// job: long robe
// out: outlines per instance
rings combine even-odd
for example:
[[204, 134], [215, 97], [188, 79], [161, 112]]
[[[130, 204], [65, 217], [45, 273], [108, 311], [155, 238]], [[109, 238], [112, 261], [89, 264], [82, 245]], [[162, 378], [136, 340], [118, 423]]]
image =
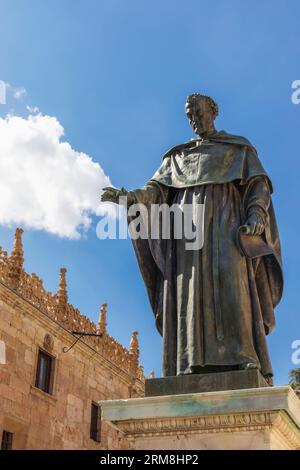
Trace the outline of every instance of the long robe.
[[[255, 363], [266, 378], [273, 375], [265, 337], [275, 325], [274, 310], [282, 295], [282, 277], [279, 239], [271, 199], [272, 186], [267, 174], [259, 161], [255, 150], [246, 139], [221, 132], [205, 141], [195, 141], [176, 147], [167, 153], [160, 168], [144, 188], [130, 192], [136, 202], [146, 204], [149, 208], [151, 204], [199, 204], [205, 201], [204, 230], [204, 244], [201, 250], [186, 250], [186, 238], [164, 240], [142, 239], [132, 240], [156, 320], [156, 325], [163, 338], [163, 372], [165, 376], [220, 370], [237, 369], [248, 363]], [[253, 212], [259, 214], [265, 223], [264, 239], [272, 248], [272, 254], [249, 259], [242, 254], [237, 244], [237, 230]]]

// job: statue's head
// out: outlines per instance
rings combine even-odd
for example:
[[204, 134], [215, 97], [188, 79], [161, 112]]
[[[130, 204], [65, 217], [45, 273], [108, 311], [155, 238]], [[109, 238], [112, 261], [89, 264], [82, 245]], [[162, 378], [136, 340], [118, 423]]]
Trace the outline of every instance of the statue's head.
[[218, 106], [215, 101], [211, 98], [205, 95], [195, 93], [188, 96], [185, 107], [185, 110], [187, 117], [194, 132], [200, 136], [205, 135], [210, 133], [215, 132], [214, 121], [218, 114]]

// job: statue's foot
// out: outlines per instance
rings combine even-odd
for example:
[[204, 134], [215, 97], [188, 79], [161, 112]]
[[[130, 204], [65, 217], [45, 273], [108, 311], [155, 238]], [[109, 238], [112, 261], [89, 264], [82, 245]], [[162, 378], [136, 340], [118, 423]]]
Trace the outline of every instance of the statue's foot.
[[259, 365], [257, 363], [253, 363], [249, 362], [249, 363], [242, 364], [240, 367], [241, 370], [260, 369]]
[[273, 380], [272, 376], [264, 376], [265, 379], [269, 386], [273, 386]]

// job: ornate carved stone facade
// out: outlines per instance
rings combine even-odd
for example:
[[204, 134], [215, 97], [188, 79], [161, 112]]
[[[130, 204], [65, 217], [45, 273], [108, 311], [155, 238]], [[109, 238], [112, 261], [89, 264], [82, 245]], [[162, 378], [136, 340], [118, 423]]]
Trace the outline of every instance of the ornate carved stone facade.
[[[91, 408], [92, 402], [96, 403], [100, 400], [143, 396], [145, 379], [142, 367], [139, 363], [139, 350], [136, 332], [133, 332], [129, 350], [108, 334], [106, 314], [107, 306], [103, 304], [100, 311], [98, 327], [68, 302], [66, 275], [66, 269], [60, 269], [59, 289], [55, 295], [44, 289], [42, 280], [35, 274], [28, 274], [23, 267], [22, 229], [17, 229], [12, 253], [9, 255], [0, 248], [0, 340], [5, 343], [6, 363], [0, 365], [0, 438], [3, 430], [13, 433], [13, 448], [30, 449], [77, 449], [126, 448], [128, 444], [121, 434], [103, 424], [101, 432], [101, 442], [96, 442], [90, 438]], [[36, 380], [38, 365], [38, 357], [40, 350], [54, 359], [52, 393], [47, 393], [36, 386]], [[102, 336], [86, 336], [80, 339], [71, 347], [79, 336], [72, 334], [73, 330], [95, 334], [102, 334]]]

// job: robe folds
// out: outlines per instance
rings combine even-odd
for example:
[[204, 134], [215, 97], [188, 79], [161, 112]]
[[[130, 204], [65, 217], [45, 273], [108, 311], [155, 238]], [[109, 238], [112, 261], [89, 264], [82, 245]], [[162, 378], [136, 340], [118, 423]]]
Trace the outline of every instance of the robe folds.
[[[279, 302], [282, 294], [283, 282], [279, 238], [271, 198], [272, 184], [259, 160], [255, 149], [246, 139], [223, 132], [216, 133], [204, 140], [194, 140], [171, 149], [164, 157], [162, 165], [144, 188], [135, 190], [130, 193], [136, 203], [141, 203], [150, 208], [151, 204], [199, 204], [205, 202], [204, 221], [204, 243], [202, 249], [186, 250], [186, 238], [154, 239], [150, 236], [132, 241], [156, 321], [157, 328], [163, 339], [163, 372], [165, 376], [170, 376], [208, 371], [238, 369], [248, 363], [255, 363], [265, 377], [271, 377], [273, 374], [265, 337], [275, 325], [274, 309]], [[252, 260], [244, 256], [237, 244], [237, 230], [253, 212], [258, 214], [265, 223], [263, 238], [272, 250], [271, 254], [261, 257], [259, 251]]]

